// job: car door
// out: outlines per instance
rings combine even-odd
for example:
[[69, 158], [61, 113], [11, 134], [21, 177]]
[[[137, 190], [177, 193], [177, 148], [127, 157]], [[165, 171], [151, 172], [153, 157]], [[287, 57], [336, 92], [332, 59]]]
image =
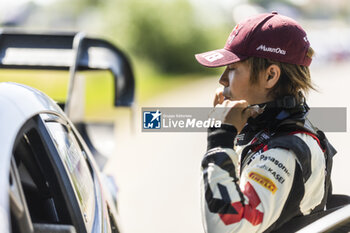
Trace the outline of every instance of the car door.
[[68, 122], [64, 117], [54, 113], [50, 114], [45, 113], [37, 115], [28, 120], [19, 132], [14, 145], [10, 179], [10, 201], [12, 232], [111, 232], [112, 228], [108, 216], [103, 215], [103, 201], [100, 186], [81, 143]]

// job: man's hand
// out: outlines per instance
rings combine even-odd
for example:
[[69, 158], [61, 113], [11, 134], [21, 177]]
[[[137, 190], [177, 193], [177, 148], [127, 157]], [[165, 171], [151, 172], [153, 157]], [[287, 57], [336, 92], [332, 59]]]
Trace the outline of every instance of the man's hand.
[[242, 130], [247, 121], [249, 117], [253, 116], [256, 112], [250, 108], [246, 108], [249, 106], [247, 102], [248, 101], [243, 100], [235, 101], [228, 100], [224, 100], [221, 104], [217, 104], [214, 108], [209, 117], [213, 117], [217, 120], [221, 120], [222, 123], [227, 124], [234, 125], [238, 132]]
[[233, 125], [237, 130], [239, 132], [242, 130], [247, 121], [249, 117], [254, 117], [263, 112], [254, 108], [250, 108], [248, 102], [244, 100], [235, 101], [226, 99], [223, 93], [225, 89], [221, 88], [217, 88], [215, 94], [213, 104], [214, 104], [214, 108], [210, 115], [211, 118], [215, 118], [217, 120], [221, 120], [222, 123]]

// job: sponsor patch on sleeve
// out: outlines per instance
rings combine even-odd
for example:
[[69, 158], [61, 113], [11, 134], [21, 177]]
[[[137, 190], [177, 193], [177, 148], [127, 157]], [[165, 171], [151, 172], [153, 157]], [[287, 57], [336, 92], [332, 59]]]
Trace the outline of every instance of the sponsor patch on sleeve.
[[250, 172], [248, 176], [248, 177], [262, 186], [267, 189], [274, 194], [276, 192], [277, 188], [277, 187], [273, 181], [272, 181], [268, 178], [256, 172]]

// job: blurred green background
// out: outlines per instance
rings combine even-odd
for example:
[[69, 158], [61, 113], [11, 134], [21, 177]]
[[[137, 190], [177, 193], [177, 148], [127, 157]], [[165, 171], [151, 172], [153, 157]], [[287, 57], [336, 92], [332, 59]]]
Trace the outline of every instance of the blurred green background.
[[[342, 51], [331, 50], [327, 45], [334, 42], [323, 42], [317, 30], [337, 25], [341, 27], [348, 27], [350, 20], [350, 3], [346, 0], [338, 0], [330, 2], [323, 0], [284, 0], [280, 1], [274, 0], [156, 0], [149, 1], [141, 0], [22, 0], [13, 1], [2, 0], [0, 4], [0, 23], [3, 28], [12, 28], [23, 29], [36, 32], [43, 31], [85, 31], [89, 36], [107, 39], [127, 54], [132, 63], [136, 80], [136, 101], [141, 104], [160, 94], [198, 79], [219, 74], [223, 69], [207, 69], [199, 65], [194, 58], [194, 54], [223, 47], [227, 37], [237, 22], [251, 15], [276, 10], [301, 22], [303, 26], [313, 28], [315, 33], [309, 36], [313, 46], [323, 48], [317, 59], [321, 62], [330, 59], [348, 59], [350, 52], [349, 42], [336, 41], [341, 44]], [[107, 119], [105, 115], [113, 115], [112, 102], [111, 75], [107, 72], [96, 71], [87, 73], [81, 72], [86, 78], [87, 87], [86, 98], [86, 111], [87, 119], [96, 120]], [[0, 81], [12, 81], [24, 83], [36, 87], [58, 100], [63, 100], [66, 96], [68, 72], [38, 71], [26, 71], [0, 70]], [[350, 34], [348, 29], [344, 34]], [[45, 78], [50, 76], [50, 82]]]

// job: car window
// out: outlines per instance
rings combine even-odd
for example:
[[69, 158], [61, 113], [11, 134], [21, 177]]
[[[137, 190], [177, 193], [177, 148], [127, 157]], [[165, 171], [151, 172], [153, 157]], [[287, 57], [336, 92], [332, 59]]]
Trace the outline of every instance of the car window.
[[77, 196], [83, 215], [85, 222], [91, 230], [91, 227], [95, 204], [94, 185], [90, 170], [86, 160], [86, 157], [79, 144], [74, 134], [61, 124], [57, 122], [46, 122], [47, 129], [50, 133], [57, 148], [60, 156], [62, 160], [67, 171]]
[[25, 123], [17, 135], [13, 148], [13, 162], [11, 165], [10, 184], [19, 187], [15, 189], [10, 188], [10, 194], [11, 224], [13, 233], [22, 233], [33, 232], [33, 226], [35, 232], [42, 230], [42, 227], [52, 227], [62, 229], [61, 226], [68, 226], [78, 232], [86, 232], [87, 225], [83, 219], [77, 198], [75, 196], [70, 180], [53, 141], [48, 132], [40, 116], [36, 115]]

